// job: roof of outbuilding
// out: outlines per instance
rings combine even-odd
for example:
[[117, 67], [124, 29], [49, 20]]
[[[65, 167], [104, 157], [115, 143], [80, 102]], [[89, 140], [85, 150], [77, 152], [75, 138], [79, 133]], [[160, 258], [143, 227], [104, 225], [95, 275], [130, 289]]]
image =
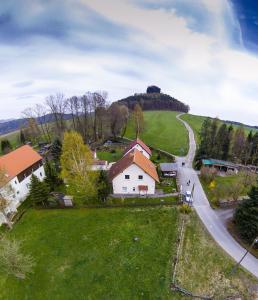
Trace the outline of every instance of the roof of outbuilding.
[[109, 171], [109, 179], [112, 180], [126, 169], [133, 164], [135, 164], [139, 167], [156, 181], [159, 182], [159, 178], [156, 169], [155, 165], [137, 149], [134, 149], [127, 154], [114, 164], [112, 166]]
[[125, 154], [136, 145], [139, 144], [150, 156], [152, 153], [150, 149], [143, 141], [138, 138], [137, 139], [131, 142], [124, 152], [124, 154]]
[[215, 159], [210, 158], [208, 159], [202, 159], [202, 164], [205, 165], [217, 165], [222, 166], [235, 168], [239, 166], [238, 165], [228, 161], [226, 161]]
[[176, 171], [178, 170], [178, 166], [177, 163], [160, 163], [160, 168], [162, 172], [169, 172]]
[[43, 159], [42, 158], [31, 146], [25, 145], [7, 154], [0, 157], [0, 169], [2, 169], [5, 173], [8, 178], [8, 182], [10, 180], [31, 166], [35, 163]]

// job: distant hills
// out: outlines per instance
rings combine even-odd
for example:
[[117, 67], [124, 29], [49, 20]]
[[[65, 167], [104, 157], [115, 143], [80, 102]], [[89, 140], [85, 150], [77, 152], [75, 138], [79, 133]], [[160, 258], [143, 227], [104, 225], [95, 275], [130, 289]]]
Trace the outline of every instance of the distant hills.
[[126, 98], [117, 101], [118, 104], [125, 105], [131, 110], [133, 110], [136, 104], [140, 104], [143, 110], [169, 110], [174, 111], [183, 112], [187, 113], [190, 110], [189, 106], [182, 102], [174, 98], [169, 95], [162, 93], [161, 92], [160, 88], [155, 86], [150, 86], [149, 88], [148, 86], [146, 93], [135, 94]]
[[[25, 118], [19, 118], [21, 119], [4, 120], [0, 121], [0, 135], [6, 134], [20, 129], [22, 127], [26, 125], [27, 119]], [[37, 118], [35, 119], [39, 122], [42, 121], [42, 123], [46, 122], [46, 123], [55, 121], [54, 120], [54, 115], [52, 114], [47, 114], [47, 115], [43, 117]], [[71, 119], [71, 115], [69, 114], [65, 114], [64, 117], [65, 120]]]

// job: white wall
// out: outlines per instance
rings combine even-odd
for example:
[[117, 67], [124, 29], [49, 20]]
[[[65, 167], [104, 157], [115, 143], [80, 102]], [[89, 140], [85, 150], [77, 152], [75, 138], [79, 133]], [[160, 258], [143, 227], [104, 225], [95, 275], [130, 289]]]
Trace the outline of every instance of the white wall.
[[140, 151], [143, 155], [149, 159], [150, 159], [150, 155], [147, 153], [149, 152], [147, 152], [138, 144], [137, 144], [128, 151], [124, 154], [124, 156], [128, 153], [134, 149], [136, 149]]
[[[19, 182], [17, 177], [14, 178], [7, 184], [11, 186], [11, 193], [7, 193], [9, 194], [7, 198], [10, 200], [10, 204], [8, 210], [7, 208], [6, 213], [14, 211], [16, 211], [16, 209], [20, 204], [25, 199], [29, 192], [29, 186], [31, 178], [31, 175], [21, 180], [23, 181]], [[41, 181], [45, 178], [45, 174], [44, 167], [40, 166], [38, 169], [33, 172], [34, 175], [38, 177]]]
[[[116, 194], [132, 194], [139, 195], [139, 191], [138, 186], [141, 185], [147, 185], [148, 189], [147, 194], [154, 194], [155, 192], [155, 180], [135, 164], [133, 164], [130, 166], [125, 170], [114, 178], [112, 182], [113, 186], [113, 193]], [[138, 179], [139, 174], [140, 175], [144, 176], [142, 180]], [[125, 179], [125, 175], [129, 175], [131, 179]], [[122, 188], [126, 188], [126, 191]], [[135, 191], [132, 189], [135, 188]], [[144, 194], [146, 193], [145, 191]]]

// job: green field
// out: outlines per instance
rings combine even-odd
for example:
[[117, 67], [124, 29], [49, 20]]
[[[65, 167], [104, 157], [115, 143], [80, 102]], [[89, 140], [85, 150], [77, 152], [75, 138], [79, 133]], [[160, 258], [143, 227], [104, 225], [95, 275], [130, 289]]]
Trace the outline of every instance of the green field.
[[[24, 242], [24, 250], [35, 258], [36, 263], [35, 272], [28, 278], [22, 281], [0, 274], [0, 299], [10, 300], [37, 299], [129, 299], [150, 298], [169, 299], [169, 287], [171, 264], [171, 258], [175, 251], [175, 243], [177, 228], [178, 213], [176, 208], [142, 209], [124, 209], [38, 210], [29, 210], [15, 227], [11, 234]], [[139, 237], [139, 242], [132, 241], [135, 236]]]
[[[194, 132], [197, 144], [201, 143], [200, 142], [200, 138], [199, 133], [201, 129], [203, 122], [207, 117], [194, 115], [189, 114], [185, 114], [181, 116], [181, 120], [182, 119], [188, 123], [192, 128]], [[244, 127], [244, 129], [247, 136], [251, 129], [254, 133], [256, 129], [252, 129], [248, 127]], [[239, 127], [240, 126], [234, 125], [233, 126], [235, 129]], [[221, 123], [223, 122], [221, 121], [220, 121]]]
[[[0, 299], [6, 300], [79, 299], [186, 299], [181, 296], [170, 291], [169, 286], [171, 282], [172, 262], [176, 252], [176, 243], [178, 231], [179, 215], [177, 208], [159, 207], [160, 208], [109, 209], [29, 210], [15, 226], [10, 235], [23, 241], [23, 251], [32, 255], [35, 261], [34, 273], [30, 275], [24, 280], [18, 280], [13, 277], [0, 274]], [[226, 284], [227, 290], [234, 285], [234, 291], [246, 292], [250, 279], [241, 269], [232, 279], [228, 273], [234, 264], [206, 233], [195, 214], [191, 214], [188, 218], [177, 276], [177, 283], [195, 293], [211, 294], [216, 287]], [[139, 241], [134, 241], [133, 237], [138, 237]]]
[[123, 151], [119, 149], [116, 149], [114, 153], [113, 153], [109, 151], [97, 151], [97, 155], [98, 159], [103, 160], [105, 160], [109, 162], [114, 162], [118, 160], [122, 157]]
[[[19, 137], [19, 131], [15, 131], [4, 135], [0, 135], [0, 142], [5, 139], [10, 140], [8, 141], [12, 144], [11, 145], [14, 149], [19, 146], [20, 146]], [[0, 150], [0, 155], [1, 153], [1, 148]]]
[[[178, 112], [166, 111], [145, 111], [144, 114], [144, 132], [139, 137], [147, 144], [154, 147], [159, 148], [175, 155], [186, 155], [188, 151], [188, 135], [186, 130], [184, 126], [181, 122], [176, 119]], [[125, 137], [133, 139], [135, 138], [134, 128], [133, 130], [132, 122], [129, 122]]]
[[[232, 184], [236, 184], [239, 180], [239, 176], [237, 175], [233, 175], [229, 176], [216, 176], [214, 180], [215, 186], [214, 188], [211, 188], [208, 183], [207, 183], [203, 180], [200, 178], [201, 183], [209, 201], [212, 207], [216, 208], [219, 205], [218, 202], [221, 199], [227, 200], [227, 198], [231, 198], [230, 197], [228, 193], [229, 188]], [[251, 186], [245, 186], [242, 192], [242, 196], [246, 196], [250, 190]], [[220, 187], [221, 192], [220, 193], [216, 192], [218, 187]]]

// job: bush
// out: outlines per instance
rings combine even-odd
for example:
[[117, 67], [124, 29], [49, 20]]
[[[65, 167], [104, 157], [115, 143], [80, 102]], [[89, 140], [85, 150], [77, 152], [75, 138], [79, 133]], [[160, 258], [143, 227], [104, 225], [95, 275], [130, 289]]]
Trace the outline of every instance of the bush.
[[113, 149], [109, 152], [112, 153], [116, 153], [116, 151], [117, 150]]
[[233, 220], [240, 234], [241, 238], [248, 242], [248, 243], [252, 243], [256, 236], [257, 236], [258, 228], [258, 213], [257, 215], [258, 207], [258, 187], [253, 187], [250, 193], [249, 194], [250, 199], [245, 200], [243, 203], [239, 204], [235, 212]]
[[217, 174], [217, 170], [215, 168], [203, 167], [202, 167], [200, 171], [201, 172], [200, 175], [201, 179], [203, 179], [206, 183], [210, 184], [215, 178]]
[[186, 214], [190, 214], [192, 211], [191, 207], [187, 204], [182, 204], [179, 209], [181, 213]]

